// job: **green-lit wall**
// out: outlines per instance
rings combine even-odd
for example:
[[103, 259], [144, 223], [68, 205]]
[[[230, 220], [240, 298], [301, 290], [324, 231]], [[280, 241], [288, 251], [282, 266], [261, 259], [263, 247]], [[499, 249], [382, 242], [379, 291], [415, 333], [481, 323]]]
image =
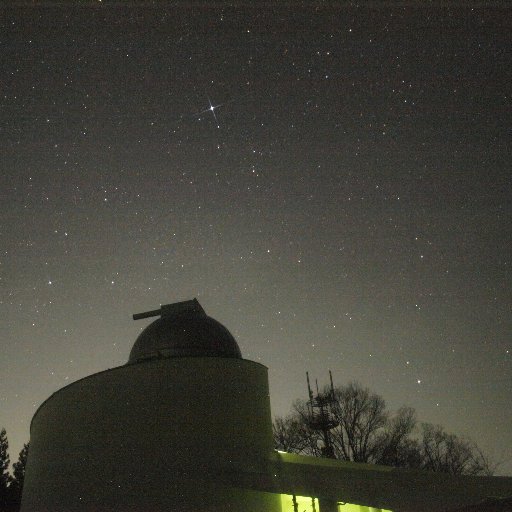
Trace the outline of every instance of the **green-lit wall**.
[[[295, 498], [297, 505], [298, 512], [323, 512], [321, 505], [318, 499], [310, 497], [296, 496]], [[387, 510], [368, 507], [354, 504], [343, 503], [338, 503], [337, 508], [337, 512], [392, 512]], [[282, 494], [281, 496], [282, 512], [294, 512], [293, 496]]]
[[180, 358], [150, 361], [117, 368], [87, 377], [62, 389], [50, 397], [37, 411], [31, 424], [31, 448], [27, 466], [21, 512], [149, 511], [280, 512], [280, 495], [241, 489], [232, 479], [239, 466], [256, 474], [264, 471], [267, 455], [273, 451], [267, 370], [264, 366], [247, 360], [220, 358]]

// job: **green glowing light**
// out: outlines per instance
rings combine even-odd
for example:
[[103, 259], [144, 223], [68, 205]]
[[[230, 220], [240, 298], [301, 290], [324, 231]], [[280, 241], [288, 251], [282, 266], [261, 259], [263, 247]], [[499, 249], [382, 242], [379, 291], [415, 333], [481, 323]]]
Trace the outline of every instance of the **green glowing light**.
[[[294, 496], [297, 504], [297, 509], [301, 512], [322, 512], [318, 499], [316, 498], [300, 496]], [[346, 504], [338, 503], [338, 512], [393, 512], [385, 509], [378, 509], [355, 504], [344, 503]], [[294, 512], [293, 496], [291, 495], [281, 494], [281, 502], [282, 512]]]

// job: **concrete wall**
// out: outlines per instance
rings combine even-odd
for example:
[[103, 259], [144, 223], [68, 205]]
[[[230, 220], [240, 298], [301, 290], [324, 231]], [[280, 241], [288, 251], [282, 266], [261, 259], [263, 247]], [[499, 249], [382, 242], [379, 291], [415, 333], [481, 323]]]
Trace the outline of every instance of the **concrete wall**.
[[264, 366], [247, 360], [216, 358], [180, 358], [156, 360], [117, 368], [88, 377], [72, 384], [52, 395], [37, 411], [31, 425], [31, 444], [22, 503], [22, 512], [127, 511], [213, 511], [280, 512], [280, 496], [237, 488], [232, 479], [234, 467], [255, 473], [264, 472], [268, 454], [273, 450], [267, 370]]

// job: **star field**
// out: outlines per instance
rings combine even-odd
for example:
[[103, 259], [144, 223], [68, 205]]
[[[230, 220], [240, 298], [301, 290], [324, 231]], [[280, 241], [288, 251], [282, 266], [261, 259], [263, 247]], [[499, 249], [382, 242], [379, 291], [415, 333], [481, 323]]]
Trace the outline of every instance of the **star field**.
[[228, 327], [239, 343], [243, 356], [269, 366], [273, 414], [285, 415], [296, 398], [305, 398], [305, 370], [323, 382], [331, 369], [338, 385], [356, 380], [383, 395], [392, 411], [405, 404], [416, 408], [420, 421], [439, 423], [455, 433], [472, 437], [500, 466], [498, 473], [512, 473], [512, 411], [510, 143], [510, 10], [504, 7], [419, 7], [409, 3], [373, 4], [361, 7], [328, 5], [243, 8], [221, 3], [166, 4], [102, 2], [17, 4], [1, 8], [0, 167], [2, 238], [0, 314], [4, 333], [0, 361], [0, 427], [6, 426], [13, 460], [28, 438], [30, 418], [44, 399], [61, 387], [87, 375], [125, 363], [134, 340], [147, 321], [133, 322], [130, 314], [197, 297], [207, 313]]

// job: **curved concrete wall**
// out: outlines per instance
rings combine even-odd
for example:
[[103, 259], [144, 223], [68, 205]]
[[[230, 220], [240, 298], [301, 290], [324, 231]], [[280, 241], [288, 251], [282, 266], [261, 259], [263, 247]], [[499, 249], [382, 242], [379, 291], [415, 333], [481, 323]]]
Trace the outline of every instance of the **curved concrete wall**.
[[30, 452], [23, 491], [22, 512], [125, 511], [211, 511], [278, 512], [280, 508], [278, 496], [240, 489], [232, 479], [238, 467], [251, 472], [264, 471], [267, 457], [273, 449], [267, 370], [264, 366], [247, 360], [222, 358], [178, 358], [157, 360], [115, 368], [80, 380], [56, 392], [37, 410], [31, 425]]

